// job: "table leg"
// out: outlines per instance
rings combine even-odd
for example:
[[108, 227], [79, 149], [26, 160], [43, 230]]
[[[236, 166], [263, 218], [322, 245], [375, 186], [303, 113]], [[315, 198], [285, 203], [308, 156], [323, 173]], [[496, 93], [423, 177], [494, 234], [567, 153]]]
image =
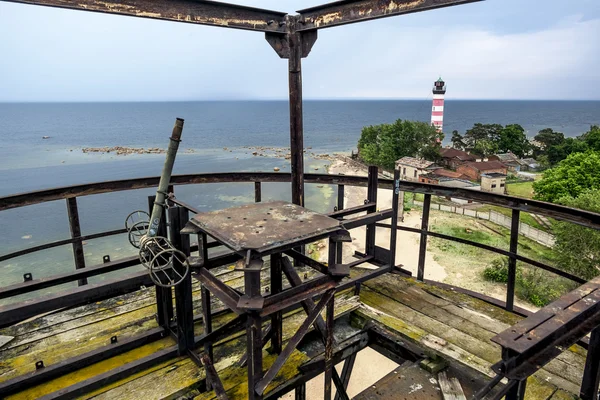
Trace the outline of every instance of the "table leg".
[[[271, 328], [272, 332], [271, 341], [271, 351], [276, 354], [280, 354], [282, 350], [282, 312], [279, 311], [271, 315]], [[281, 254], [272, 254], [270, 262], [271, 263], [270, 270], [271, 293], [276, 294], [282, 292], [282, 277]]]

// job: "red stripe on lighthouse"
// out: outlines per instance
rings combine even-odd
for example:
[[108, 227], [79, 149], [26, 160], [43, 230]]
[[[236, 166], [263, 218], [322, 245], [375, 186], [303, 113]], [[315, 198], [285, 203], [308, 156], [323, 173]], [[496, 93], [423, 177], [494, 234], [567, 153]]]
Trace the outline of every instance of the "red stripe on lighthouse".
[[433, 106], [443, 106], [444, 104], [444, 99], [434, 99], [433, 102]]
[[430, 115], [435, 116], [443, 116], [443, 111], [432, 111], [432, 114]]

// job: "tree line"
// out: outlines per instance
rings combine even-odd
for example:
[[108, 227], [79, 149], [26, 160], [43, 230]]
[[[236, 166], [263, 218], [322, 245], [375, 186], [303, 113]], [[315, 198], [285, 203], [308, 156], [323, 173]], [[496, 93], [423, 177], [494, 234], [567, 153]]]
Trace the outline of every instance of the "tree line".
[[523, 127], [518, 124], [511, 124], [504, 126], [497, 124], [488, 124], [476, 123], [462, 135], [456, 130], [452, 131], [451, 142], [453, 147], [460, 150], [468, 151], [481, 156], [486, 157], [494, 154], [511, 152], [520, 157], [530, 154], [532, 147], [526, 135]]
[[[534, 198], [579, 209], [600, 213], [600, 127], [592, 126], [590, 130], [577, 138], [565, 138], [563, 134], [549, 129], [542, 130], [534, 139], [540, 144], [537, 156], [539, 161], [545, 162], [552, 167], [544, 171], [542, 179], [534, 182], [533, 186], [535, 193]], [[600, 231], [595, 229], [587, 228], [570, 223], [558, 222], [552, 226], [556, 237], [557, 264], [567, 271], [586, 279], [591, 279], [600, 274]]]
[[423, 158], [435, 162], [441, 159], [439, 150], [444, 136], [441, 132], [437, 132], [436, 128], [425, 122], [404, 120], [399, 119], [393, 123], [363, 127], [358, 143], [359, 157], [367, 163], [392, 170], [395, 166], [395, 161], [405, 156]]
[[[541, 129], [531, 142], [526, 137], [525, 130], [518, 124], [501, 125], [476, 123], [462, 135], [457, 131], [452, 132], [451, 141], [454, 148], [471, 152], [481, 156], [510, 152], [520, 157], [530, 156], [536, 159], [544, 171], [542, 178], [533, 184], [536, 199], [590, 211], [600, 213], [600, 127], [592, 125], [589, 131], [575, 138], [565, 138], [564, 134], [549, 128]], [[405, 156], [419, 157], [435, 162], [439, 161], [441, 144], [444, 136], [428, 123], [402, 120], [393, 123], [364, 127], [358, 144], [359, 156], [365, 162], [393, 170], [395, 161]], [[600, 231], [568, 223], [557, 222], [552, 226], [556, 237], [557, 263], [563, 269], [588, 280], [600, 274]]]

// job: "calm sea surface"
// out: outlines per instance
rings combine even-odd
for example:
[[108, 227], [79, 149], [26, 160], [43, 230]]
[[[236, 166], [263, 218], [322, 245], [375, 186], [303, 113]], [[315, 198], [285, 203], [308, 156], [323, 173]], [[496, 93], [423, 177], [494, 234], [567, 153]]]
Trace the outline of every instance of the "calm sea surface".
[[[245, 146], [289, 147], [289, 114], [287, 101], [229, 101], [217, 102], [38, 104], [0, 104], [0, 196], [71, 184], [160, 175], [164, 155], [139, 155], [119, 156], [81, 153], [83, 147], [123, 146], [142, 147], [166, 147], [175, 117], [185, 118], [182, 149], [194, 149], [195, 153], [178, 155], [174, 173], [234, 171], [272, 171], [275, 166], [289, 173], [289, 161], [279, 158], [253, 156]], [[445, 105], [445, 136], [455, 129], [463, 133], [475, 123], [520, 123], [531, 137], [546, 126], [564, 132], [566, 136], [577, 136], [588, 130], [591, 124], [600, 124], [600, 102], [522, 101], [447, 101]], [[362, 126], [394, 121], [398, 118], [429, 121], [430, 101], [307, 101], [304, 106], [305, 146], [315, 153], [349, 152], [355, 148]], [[0, 255], [44, 243], [69, 237], [65, 201], [58, 201], [0, 212], [1, 238]], [[132, 210], [147, 208], [146, 199], [152, 189], [79, 198], [79, 212], [84, 235], [122, 227], [125, 216]], [[73, 268], [70, 246], [63, 246], [44, 252], [0, 262], [0, 287], [21, 281], [23, 273], [30, 272], [37, 278], [67, 271]], [[252, 184], [220, 185], [178, 187], [177, 196], [205, 211], [253, 201]], [[103, 254], [110, 254], [113, 259], [135, 253], [124, 235], [90, 241], [84, 246], [87, 265], [101, 264]], [[310, 185], [307, 189], [307, 206], [318, 211], [330, 211], [335, 200], [333, 188]], [[263, 190], [263, 199], [289, 199], [289, 184], [266, 184]], [[327, 162], [307, 157], [306, 170], [324, 172]]]

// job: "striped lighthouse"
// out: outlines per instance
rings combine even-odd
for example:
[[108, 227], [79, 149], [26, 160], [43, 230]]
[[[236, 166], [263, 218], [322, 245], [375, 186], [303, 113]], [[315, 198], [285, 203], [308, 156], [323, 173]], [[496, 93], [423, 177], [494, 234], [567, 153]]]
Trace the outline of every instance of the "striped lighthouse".
[[443, 128], [444, 97], [446, 90], [445, 82], [444, 82], [441, 77], [434, 83], [433, 90], [433, 102], [431, 118], [431, 124], [436, 127], [438, 132], [442, 132]]

